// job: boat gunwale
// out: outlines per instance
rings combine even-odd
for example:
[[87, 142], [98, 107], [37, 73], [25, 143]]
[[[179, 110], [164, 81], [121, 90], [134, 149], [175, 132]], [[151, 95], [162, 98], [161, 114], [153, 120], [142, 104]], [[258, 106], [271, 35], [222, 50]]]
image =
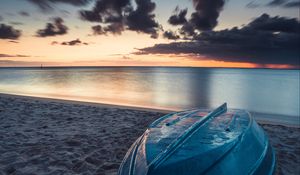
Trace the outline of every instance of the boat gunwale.
[[[211, 120], [211, 118], [215, 118], [215, 117], [219, 116], [228, 110], [227, 107], [227, 103], [224, 103], [217, 108], [211, 111], [205, 116], [202, 119], [195, 123], [191, 126], [181, 135], [175, 140], [162, 152], [157, 155], [155, 159], [151, 162], [150, 163], [148, 167], [149, 167], [149, 171], [151, 171], [155, 169], [171, 155], [175, 151], [189, 138], [202, 126], [207, 122]], [[189, 116], [194, 114], [203, 109], [199, 109], [191, 112], [184, 116]]]
[[[248, 174], [252, 175], [252, 174], [256, 173], [255, 172], [259, 167], [263, 161], [266, 156], [268, 152], [268, 149], [271, 149], [272, 156], [273, 160], [272, 158], [272, 164], [271, 169], [272, 171], [267, 175], [271, 175], [274, 174], [275, 170], [276, 163], [276, 159], [275, 152], [273, 148], [270, 143], [269, 139], [264, 139], [266, 140], [266, 144], [265, 145], [264, 150], [259, 158], [251, 168], [251, 169]], [[265, 132], [263, 132], [265, 138], [267, 138], [267, 136]]]
[[[192, 112], [182, 116], [184, 117], [191, 115], [201, 110], [210, 110], [206, 108], [199, 108], [198, 110], [196, 109], [187, 110], [185, 111], [173, 112], [162, 117], [156, 120], [151, 124], [149, 126], [142, 136], [140, 136], [138, 140], [134, 142], [130, 149], [124, 158], [121, 165], [120, 170], [118, 174], [122, 174], [125, 160], [131, 158], [128, 171], [129, 175], [133, 175], [135, 167], [136, 161], [136, 156], [138, 149], [145, 138], [145, 134], [149, 134], [150, 129], [153, 128], [166, 119], [177, 113], [181, 113], [190, 111]], [[205, 172], [207, 172], [219, 162], [223, 159], [244, 140], [246, 134], [253, 131], [249, 131], [253, 126], [255, 124], [260, 128], [259, 124], [255, 122], [253, 117], [249, 111], [238, 109], [229, 109], [234, 111], [235, 115], [240, 116], [236, 113], [240, 112], [249, 119], [248, 124], [243, 130], [236, 138], [235, 140], [232, 140], [234, 143], [217, 161], [206, 169]], [[270, 147], [272, 156], [272, 163], [268, 175], [271, 175], [275, 173], [276, 159], [275, 152], [265, 132], [262, 130], [263, 134], [266, 139], [264, 149], [258, 160], [251, 166], [248, 172], [249, 175], [255, 174], [260, 165], [264, 160], [264, 159], [268, 153], [267, 152]], [[157, 168], [164, 161], [160, 161], [158, 165], [151, 167], [152, 163], [157, 157], [149, 164], [148, 163], [147, 172], [149, 172]], [[226, 109], [220, 112], [216, 113], [214, 117], [220, 116], [224, 113], [228, 112], [226, 105]], [[192, 133], [193, 134], [199, 129], [195, 129]], [[206, 116], [213, 112], [214, 111], [210, 111]], [[204, 122], [211, 120], [209, 119], [205, 120]], [[190, 135], [186, 137], [190, 139]], [[220, 106], [221, 107], [226, 103]], [[133, 154], [130, 156], [128, 155]]]

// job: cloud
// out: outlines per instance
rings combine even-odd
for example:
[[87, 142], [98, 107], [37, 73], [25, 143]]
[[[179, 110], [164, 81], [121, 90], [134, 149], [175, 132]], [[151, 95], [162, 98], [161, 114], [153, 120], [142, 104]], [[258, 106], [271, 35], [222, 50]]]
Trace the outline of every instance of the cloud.
[[13, 43], [15, 43], [16, 44], [20, 42], [12, 40], [8, 42]]
[[0, 17], [0, 21], [3, 21], [3, 17], [1, 15]]
[[255, 30], [269, 31], [272, 32], [281, 32], [296, 33], [300, 32], [300, 25], [297, 19], [295, 18], [290, 19], [288, 18], [276, 16], [275, 17], [271, 17], [267, 14], [264, 14], [259, 17], [255, 19], [251, 22], [247, 26]]
[[253, 1], [249, 2], [246, 6], [248, 8], [256, 8], [260, 7], [260, 4], [255, 1]]
[[9, 65], [10, 66], [15, 66], [15, 64], [20, 64], [24, 65], [24, 63], [28, 63], [24, 61], [20, 61], [8, 60], [0, 60], [0, 66], [5, 66], [5, 67]]
[[163, 33], [163, 37], [171, 40], [175, 40], [180, 39], [180, 36], [175, 33], [172, 31], [166, 31]]
[[20, 54], [14, 55], [4, 54], [0, 54], [0, 58], [4, 58], [17, 57], [31, 57], [28, 55], [18, 55]]
[[33, 61], [27, 61], [11, 60], [0, 60], [0, 67], [25, 67], [23, 66], [32, 67], [40, 67], [41, 63], [42, 65], [51, 66], [56, 66], [62, 64], [58, 62], [49, 62]]
[[93, 32], [93, 35], [107, 35], [109, 33], [116, 35], [121, 35], [122, 31], [124, 30], [124, 26], [122, 24], [118, 23], [113, 23], [105, 27], [103, 27], [100, 25], [92, 26], [91, 28]]
[[190, 36], [194, 36], [196, 34], [195, 29], [193, 25], [194, 24], [189, 23], [185, 23], [181, 28], [180, 30], [180, 34], [184, 35], [185, 38]]
[[[194, 37], [193, 40], [185, 42], [175, 42], [167, 44], [158, 44], [153, 46], [140, 49], [136, 54], [191, 54], [205, 60], [212, 60], [234, 62], [252, 63], [259, 64], [284, 64], [296, 66], [299, 66], [299, 57], [300, 53], [298, 47], [300, 43], [300, 37], [297, 31], [299, 32], [299, 28], [293, 30], [281, 26], [296, 20], [298, 19], [291, 19], [280, 17], [269, 17], [269, 15], [263, 14], [263, 15], [255, 19], [247, 25], [241, 28], [235, 28], [218, 31], [206, 31]], [[297, 20], [297, 26], [299, 27], [299, 23]], [[265, 26], [261, 24], [265, 21]], [[261, 22], [259, 26], [257, 21]]]
[[88, 45], [88, 43], [84, 42], [83, 42], [79, 39], [74, 39], [76, 40], [66, 41], [60, 43], [56, 41], [54, 41], [50, 44], [53, 45], [57, 45], [57, 44], [69, 46], [75, 46], [84, 45]]
[[81, 18], [84, 20], [92, 22], [100, 22], [106, 25], [103, 27], [99, 25], [92, 27], [92, 30], [95, 31], [94, 34], [99, 34], [97, 35], [110, 33], [117, 34], [121, 34], [121, 33], [124, 29], [124, 25], [125, 17], [126, 13], [128, 16], [128, 12], [131, 7], [130, 0], [100, 0], [96, 1], [95, 5], [92, 10], [85, 10], [80, 12]]
[[24, 11], [20, 11], [19, 14], [20, 15], [25, 17], [29, 17], [31, 15], [29, 13]]
[[102, 15], [101, 17], [100, 13], [92, 11], [85, 10], [80, 12], [81, 19], [92, 22], [102, 22]]
[[268, 6], [279, 6], [284, 4], [285, 2], [286, 4], [286, 0], [273, 0], [266, 5]]
[[42, 37], [46, 37], [50, 36], [63, 35], [67, 33], [68, 29], [68, 27], [64, 25], [64, 22], [62, 18], [61, 18], [58, 17], [53, 19], [53, 23], [47, 23], [46, 27], [45, 29], [41, 29], [36, 32], [37, 35], [35, 36]]
[[[177, 25], [182, 25], [181, 30], [180, 28], [180, 33], [186, 37], [190, 37], [202, 31], [208, 31], [213, 29], [217, 26], [218, 22], [218, 18], [222, 10], [225, 3], [225, 0], [193, 0], [193, 4], [196, 11], [192, 13], [190, 18], [187, 22], [181, 23], [185, 20], [185, 16], [187, 12], [184, 10], [179, 12], [179, 14], [171, 16], [169, 19], [169, 23], [173, 23]], [[179, 17], [182, 20], [178, 21]]]
[[113, 34], [116, 35], [118, 35], [116, 34], [120, 35], [124, 29], [124, 25], [122, 23], [116, 22], [117, 23], [113, 23], [109, 25], [104, 28], [105, 33], [109, 33], [108, 32]]
[[12, 25], [23, 25], [25, 23], [19, 22], [8, 22]]
[[70, 16], [69, 15], [71, 14], [69, 11], [65, 10], [59, 10], [59, 12], [62, 16], [66, 18]]
[[86, 20], [84, 21], [102, 23], [92, 27], [94, 34], [106, 34], [110, 33], [115, 34], [120, 34], [126, 29], [138, 32], [150, 34], [153, 37], [157, 37], [157, 32], [159, 29], [159, 24], [154, 20], [155, 16], [153, 12], [155, 8], [155, 3], [150, 0], [136, 0], [136, 8], [135, 10], [130, 1], [131, 0], [97, 0], [95, 6], [90, 10], [84, 10], [80, 12], [81, 19]]
[[61, 3], [68, 4], [75, 6], [81, 6], [86, 5], [92, 0], [26, 0], [36, 5], [44, 12], [48, 12], [52, 10], [53, 10], [53, 5], [57, 3]]
[[168, 22], [173, 25], [182, 25], [186, 23], [187, 21], [186, 17], [187, 11], [187, 9], [179, 10], [179, 9], [178, 5], [175, 10], [175, 14], [169, 17]]
[[300, 8], [300, 1], [298, 0], [290, 1], [292, 0], [273, 0], [271, 1], [266, 4], [257, 3], [256, 1], [252, 1], [247, 4], [246, 7], [249, 8], [255, 8], [267, 6], [268, 7], [274, 7], [291, 8]]
[[133, 59], [131, 57], [123, 55], [122, 59], [127, 60]]
[[0, 39], [10, 39], [14, 40], [18, 39], [21, 35], [21, 31], [13, 28], [14, 27], [4, 24], [0, 24]]
[[92, 30], [94, 35], [102, 35], [107, 33], [103, 30], [103, 29], [101, 25], [95, 25], [97, 26], [92, 26]]
[[294, 2], [289, 2], [284, 5], [285, 8], [300, 8], [300, 1], [292, 1]]
[[220, 13], [223, 8], [225, 1], [223, 0], [193, 0], [196, 11], [197, 12], [192, 13], [192, 15], [190, 21], [193, 25], [194, 23], [195, 28], [201, 31], [210, 30], [212, 30], [218, 23], [217, 19], [218, 19]]
[[155, 11], [156, 4], [150, 0], [136, 0], [137, 8], [133, 11], [131, 11], [127, 18], [128, 24], [127, 23], [129, 30], [150, 34], [152, 38], [156, 38], [157, 36], [157, 32], [159, 29], [159, 24], [154, 20], [155, 16], [153, 13], [154, 9]]

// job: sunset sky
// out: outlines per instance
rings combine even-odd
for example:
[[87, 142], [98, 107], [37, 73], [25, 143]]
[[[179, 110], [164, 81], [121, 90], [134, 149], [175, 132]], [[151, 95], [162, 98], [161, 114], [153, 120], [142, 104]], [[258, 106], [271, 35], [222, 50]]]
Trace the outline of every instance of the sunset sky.
[[294, 0], [177, 0], [45, 0], [1, 0], [0, 5], [0, 66], [46, 66], [183, 66], [206, 67], [238, 67], [291, 68], [299, 68], [299, 48], [300, 40], [299, 33], [300, 29], [299, 16], [300, 0]]

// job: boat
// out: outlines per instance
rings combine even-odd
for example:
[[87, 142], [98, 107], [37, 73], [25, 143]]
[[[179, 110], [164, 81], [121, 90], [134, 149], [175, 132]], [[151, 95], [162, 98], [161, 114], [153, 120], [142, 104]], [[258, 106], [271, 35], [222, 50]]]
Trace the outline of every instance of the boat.
[[135, 142], [128, 151], [123, 160], [118, 171], [118, 175], [205, 175], [269, 175], [274, 174], [275, 168], [275, 154], [266, 134], [262, 128], [258, 125], [248, 111], [236, 109], [227, 109], [227, 104], [225, 103], [214, 110], [204, 109], [195, 109], [179, 112], [172, 113], [164, 116], [153, 122], [139, 138]]

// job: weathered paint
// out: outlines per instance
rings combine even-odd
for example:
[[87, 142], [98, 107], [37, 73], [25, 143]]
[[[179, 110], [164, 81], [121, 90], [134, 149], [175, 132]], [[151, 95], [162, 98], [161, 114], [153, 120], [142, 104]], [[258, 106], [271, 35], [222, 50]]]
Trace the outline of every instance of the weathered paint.
[[239, 175], [252, 174], [273, 174], [275, 166], [275, 155], [262, 128], [255, 122], [249, 113], [243, 110], [227, 110], [226, 103], [213, 111], [205, 109], [191, 110], [169, 114], [152, 123], [142, 136], [132, 145], [125, 157], [119, 169], [119, 175], [163, 175], [167, 174], [174, 175], [193, 175], [208, 174], [212, 175], [231, 174]]

